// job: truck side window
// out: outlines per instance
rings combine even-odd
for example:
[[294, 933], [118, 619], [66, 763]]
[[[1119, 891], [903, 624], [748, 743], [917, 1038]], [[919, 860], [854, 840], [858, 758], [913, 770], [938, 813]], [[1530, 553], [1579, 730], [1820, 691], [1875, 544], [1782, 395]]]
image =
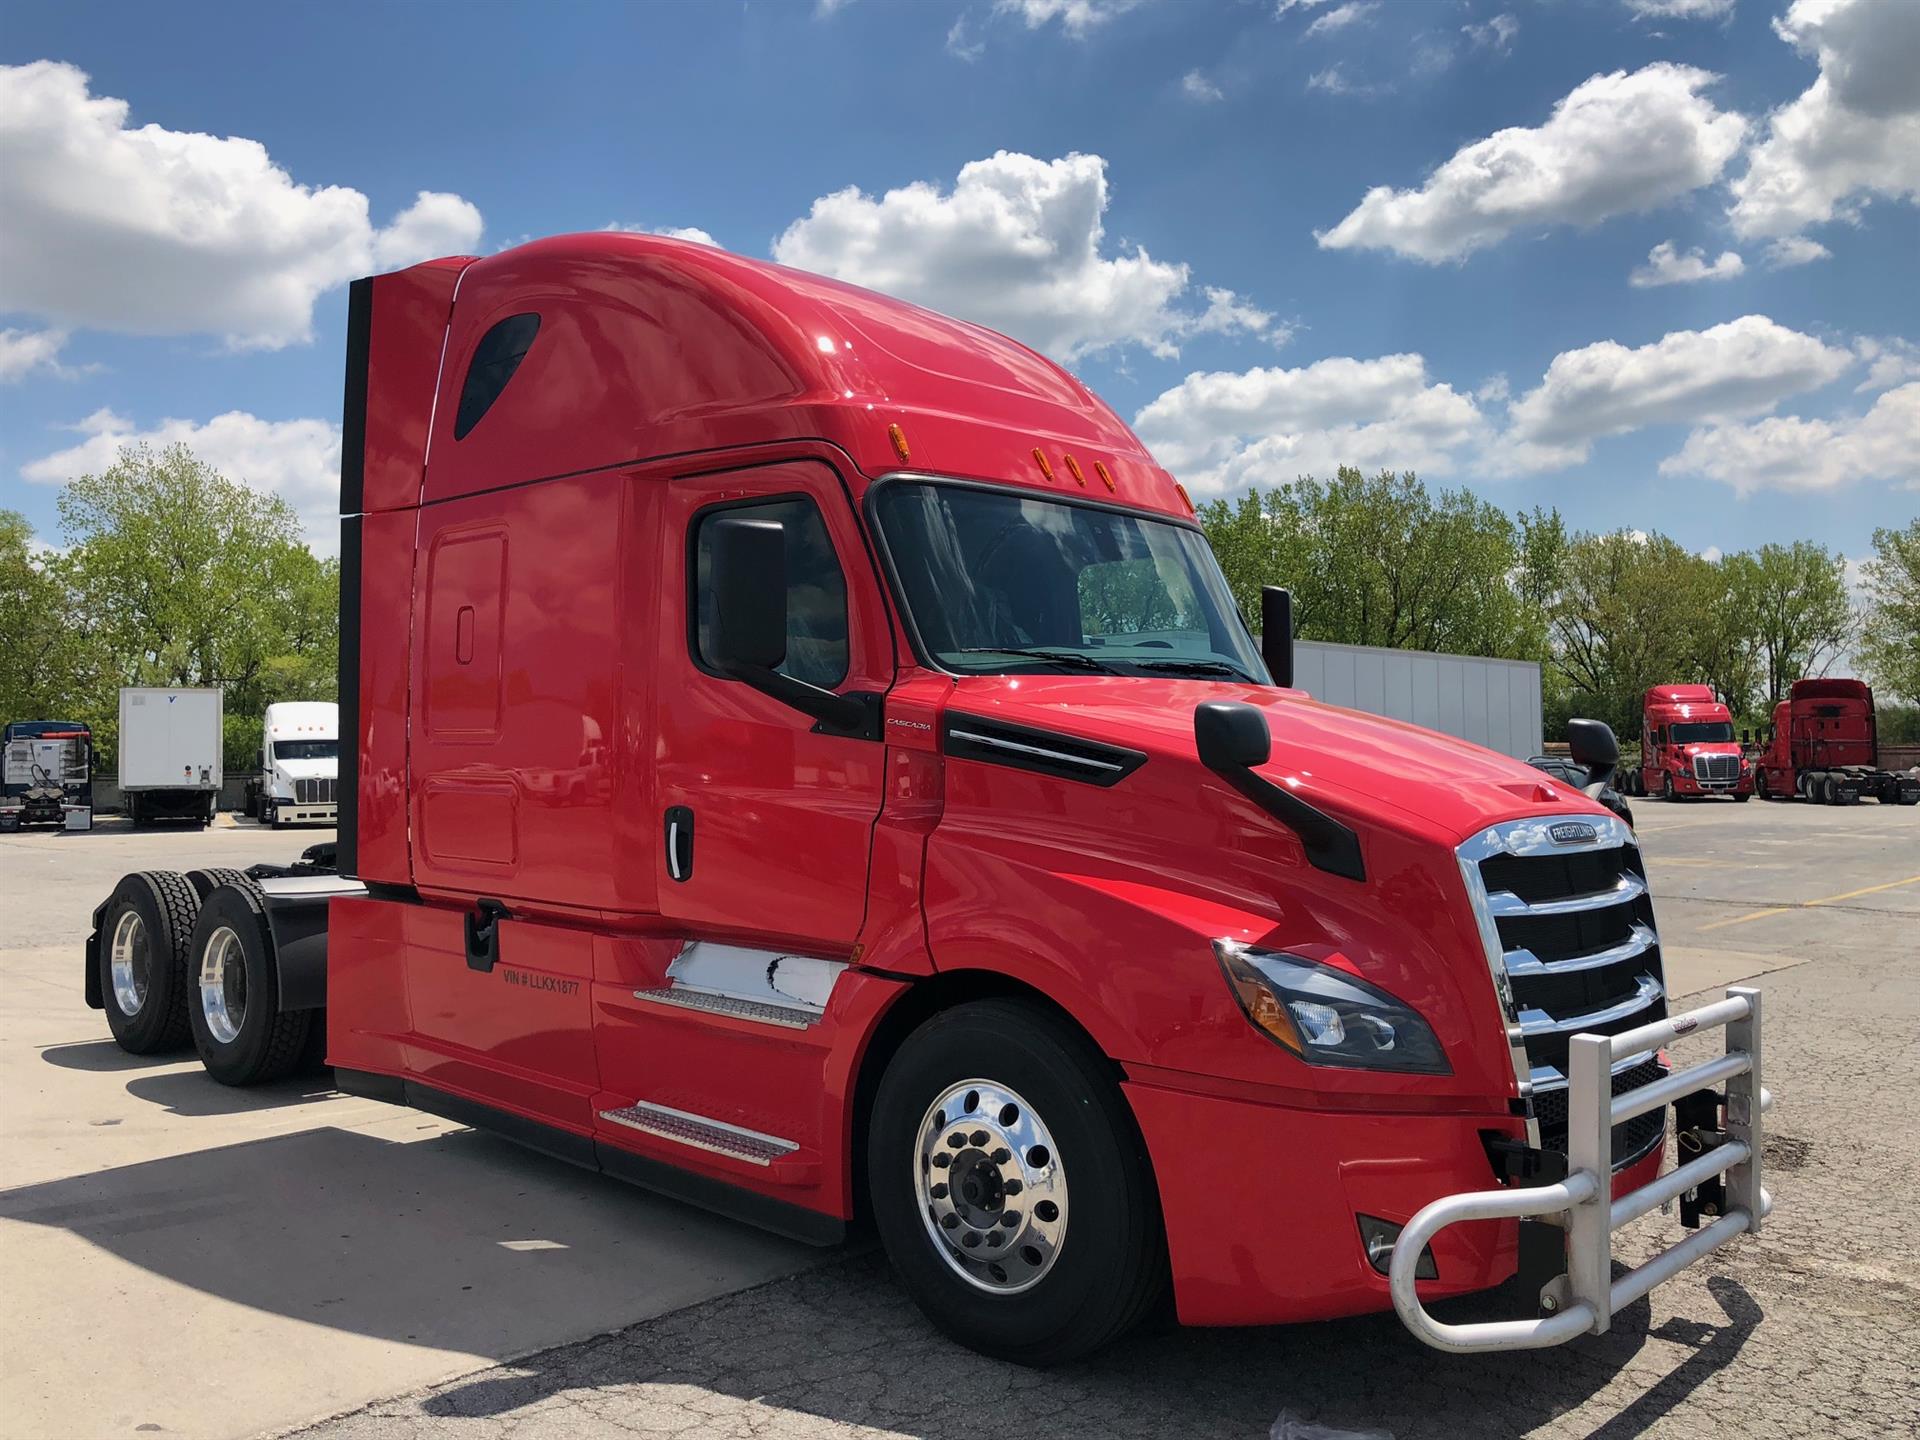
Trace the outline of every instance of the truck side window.
[[536, 312], [508, 316], [489, 328], [474, 350], [464, 382], [455, 418], [454, 437], [456, 441], [464, 438], [492, 406], [514, 375], [532, 344], [540, 326], [540, 317]]
[[707, 521], [721, 516], [781, 522], [785, 536], [788, 631], [786, 659], [779, 672], [822, 688], [833, 688], [845, 679], [848, 669], [848, 611], [845, 579], [821, 515], [812, 500], [802, 497], [788, 497], [745, 505], [729, 504], [712, 507], [694, 516], [694, 573], [695, 657], [704, 668], [712, 668], [706, 650], [712, 615], [712, 594], [709, 582], [711, 551]]

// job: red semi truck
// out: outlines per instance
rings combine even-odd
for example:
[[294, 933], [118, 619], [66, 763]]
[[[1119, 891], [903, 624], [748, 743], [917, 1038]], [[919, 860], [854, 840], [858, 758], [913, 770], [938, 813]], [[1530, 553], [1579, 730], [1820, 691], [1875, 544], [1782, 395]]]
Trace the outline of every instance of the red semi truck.
[[[285, 1071], [321, 1042], [341, 1088], [494, 1128], [554, 1155], [822, 1244], [870, 1223], [925, 1313], [968, 1346], [1035, 1364], [1087, 1353], [1170, 1297], [1180, 1319], [1200, 1326], [1301, 1320], [1393, 1308], [1424, 1341], [1450, 1349], [1538, 1347], [1595, 1331], [1651, 1284], [1761, 1223], [1758, 994], [1742, 990], [1689, 1015], [1670, 1015], [1645, 866], [1624, 823], [1518, 762], [1408, 725], [1323, 706], [1290, 686], [1291, 638], [1274, 591], [1258, 650], [1178, 485], [1074, 376], [1002, 336], [838, 283], [668, 239], [604, 233], [421, 265], [352, 287], [343, 461], [340, 836], [296, 868], [129, 876], [94, 916], [87, 993], [131, 1050], [194, 1041], [210, 1071], [234, 1084]], [[1540, 1312], [1508, 1322], [1446, 1325], [1424, 1306], [1515, 1275], [1524, 1220], [1544, 1255]], [[1610, 1275], [1611, 1228], [1678, 1196], [1697, 1234], [1622, 1280]], [[1710, 1069], [1670, 1073], [1663, 1049], [1676, 1035], [1720, 1024], [1730, 1052]], [[1598, 783], [1618, 759], [1606, 727], [1575, 721], [1569, 738]], [[1691, 1161], [1660, 1177], [1670, 1101]]]
[[1649, 688], [1643, 699], [1642, 761], [1628, 776], [1631, 794], [1669, 799], [1724, 794], [1745, 802], [1753, 792], [1754, 778], [1736, 739], [1731, 712], [1708, 685], [1671, 684]]
[[1798, 797], [1825, 804], [1854, 804], [1865, 795], [1885, 804], [1920, 804], [1920, 775], [1880, 769], [1874, 701], [1870, 687], [1859, 679], [1842, 679], [1801, 679], [1790, 686], [1789, 699], [1776, 703], [1768, 743], [1755, 765], [1758, 794], [1771, 800]]

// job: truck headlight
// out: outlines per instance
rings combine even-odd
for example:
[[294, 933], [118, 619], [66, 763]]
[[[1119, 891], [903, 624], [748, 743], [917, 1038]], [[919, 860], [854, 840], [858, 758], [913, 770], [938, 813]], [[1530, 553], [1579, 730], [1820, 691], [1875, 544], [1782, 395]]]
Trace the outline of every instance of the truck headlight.
[[1430, 1026], [1407, 1004], [1348, 973], [1294, 955], [1256, 949], [1233, 941], [1215, 940], [1212, 947], [1232, 990], [1249, 1021], [1308, 1064], [1435, 1074], [1451, 1073], [1445, 1054]]

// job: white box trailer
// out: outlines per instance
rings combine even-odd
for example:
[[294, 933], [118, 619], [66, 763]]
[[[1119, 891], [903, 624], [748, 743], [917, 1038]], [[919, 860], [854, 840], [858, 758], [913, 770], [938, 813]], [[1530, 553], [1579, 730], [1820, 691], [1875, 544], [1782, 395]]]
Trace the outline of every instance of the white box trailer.
[[136, 825], [167, 818], [194, 820], [205, 826], [214, 815], [223, 782], [223, 691], [219, 689], [126, 687], [120, 691], [119, 785], [127, 813]]
[[1296, 641], [1294, 683], [1318, 699], [1344, 707], [1406, 721], [1524, 760], [1543, 752], [1543, 714], [1540, 665], [1533, 662], [1352, 645]]

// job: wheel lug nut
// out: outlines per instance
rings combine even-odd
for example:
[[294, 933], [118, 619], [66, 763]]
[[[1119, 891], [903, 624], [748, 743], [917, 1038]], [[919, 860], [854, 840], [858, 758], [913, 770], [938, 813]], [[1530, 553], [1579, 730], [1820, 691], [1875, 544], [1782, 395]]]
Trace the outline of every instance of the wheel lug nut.
[[959, 1132], [955, 1132], [947, 1137], [949, 1146], [955, 1149], [963, 1148], [967, 1142], [966, 1134]]
[[1023, 1183], [1017, 1179], [1009, 1179], [1004, 1184], [1003, 1188], [1006, 1195], [1011, 1196], [1017, 1195], [1023, 1191]]
[[975, 1130], [969, 1137], [970, 1143], [976, 1147], [984, 1147], [988, 1142], [991, 1136], [984, 1130]]
[[932, 1159], [933, 1165], [940, 1168], [947, 1168], [951, 1163], [951, 1157], [945, 1153], [941, 1152], [934, 1155]]
[[941, 1219], [942, 1227], [950, 1230], [955, 1228], [959, 1225], [960, 1221], [957, 1215], [949, 1213]]
[[1011, 1151], [1004, 1147], [994, 1149], [989, 1158], [994, 1164], [1003, 1165], [1011, 1161]]
[[1002, 1213], [999, 1224], [1009, 1229], [1015, 1228], [1019, 1225], [1021, 1218], [1020, 1212], [1011, 1210]]
[[947, 1185], [943, 1183], [937, 1183], [931, 1186], [930, 1193], [931, 1197], [935, 1199], [946, 1199], [949, 1192]]

